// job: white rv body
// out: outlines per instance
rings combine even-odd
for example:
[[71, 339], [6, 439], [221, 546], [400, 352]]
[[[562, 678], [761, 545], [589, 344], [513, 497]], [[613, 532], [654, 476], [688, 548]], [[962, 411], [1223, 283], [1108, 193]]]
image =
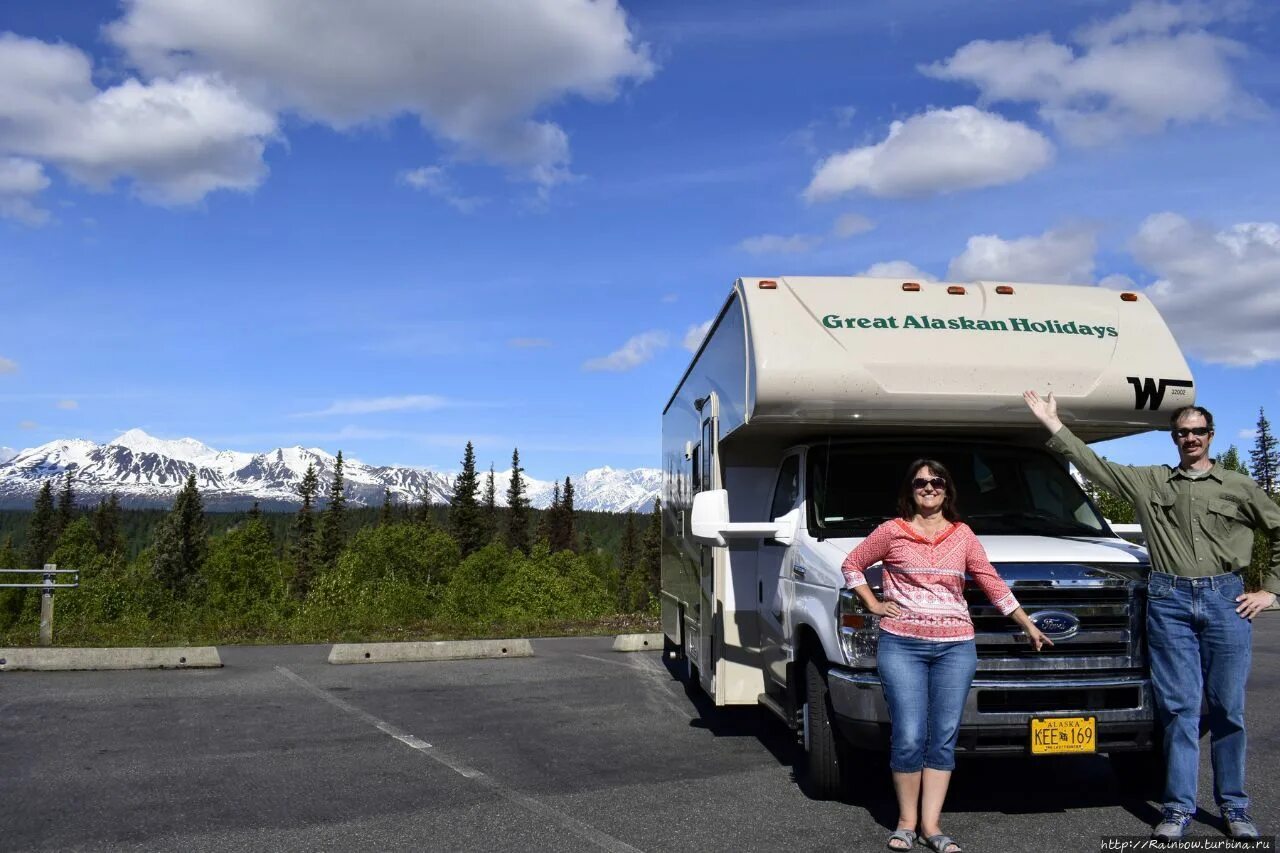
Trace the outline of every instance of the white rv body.
[[[797, 726], [809, 719], [800, 669], [819, 656], [838, 724], [858, 728], [848, 714], [862, 714], [883, 728], [883, 705], [874, 668], [853, 666], [839, 626], [843, 558], [862, 536], [838, 534], [845, 518], [815, 518], [817, 498], [838, 491], [809, 467], [813, 459], [864, 458], [877, 464], [917, 448], [961, 453], [977, 467], [1008, 457], [1029, 471], [1043, 471], [1043, 432], [1021, 400], [1024, 389], [1055, 393], [1063, 421], [1088, 442], [1167, 427], [1170, 410], [1195, 402], [1189, 367], [1164, 322], [1146, 297], [1095, 287], [977, 282], [960, 284], [845, 277], [783, 277], [738, 280], [663, 412], [664, 528], [661, 605], [664, 635], [717, 705], [764, 704]], [[1078, 591], [1093, 585], [1132, 599], [1114, 604], [1130, 621], [1106, 635], [1124, 633], [1134, 673], [1141, 667], [1138, 578], [1146, 567], [1146, 552], [1114, 536], [1087, 500], [1050, 477], [1027, 487], [1052, 491], [1067, 524], [1083, 525], [1071, 535], [1020, 535], [1015, 526], [979, 536], [993, 563], [1027, 589], [1048, 583]], [[723, 490], [729, 511], [709, 537], [691, 528], [694, 495]], [[1025, 724], [1026, 714], [982, 715], [967, 708], [965, 723], [973, 732], [996, 719], [1006, 729]], [[1099, 715], [1099, 723], [1141, 718], [1150, 726], [1149, 684], [1141, 683], [1137, 710]], [[986, 665], [990, 672], [1017, 668], [997, 654]], [[985, 633], [974, 609], [980, 639], [1003, 644], [1008, 638]], [[896, 483], [877, 486], [889, 502], [896, 500]], [[1036, 566], [1054, 566], [1048, 578], [1038, 578]], [[1003, 689], [1016, 687], [1002, 671]]]

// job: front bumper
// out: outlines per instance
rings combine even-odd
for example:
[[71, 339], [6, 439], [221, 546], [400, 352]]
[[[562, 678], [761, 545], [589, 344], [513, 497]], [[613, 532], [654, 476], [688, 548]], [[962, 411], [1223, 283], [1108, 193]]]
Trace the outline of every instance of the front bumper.
[[[1028, 674], [1020, 679], [980, 677], [973, 682], [962, 716], [956, 751], [964, 753], [1005, 754], [1028, 754], [1030, 717], [1084, 715], [1097, 718], [1097, 752], [1148, 750], [1153, 746], [1154, 707], [1149, 679], [1136, 675], [1082, 675], [1070, 678], [1056, 673], [1046, 676]], [[829, 672], [828, 685], [837, 728], [852, 745], [864, 748], [888, 748], [890, 719], [877, 672], [834, 668]]]

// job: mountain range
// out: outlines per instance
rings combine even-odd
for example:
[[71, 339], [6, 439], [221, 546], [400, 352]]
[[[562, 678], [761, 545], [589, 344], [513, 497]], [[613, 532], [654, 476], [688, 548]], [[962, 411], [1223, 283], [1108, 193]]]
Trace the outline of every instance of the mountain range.
[[[207, 509], [227, 511], [248, 508], [256, 500], [265, 510], [290, 510], [300, 503], [296, 490], [309, 464], [316, 466], [323, 496], [332, 480], [336, 457], [324, 450], [298, 446], [259, 453], [215, 450], [194, 439], [161, 440], [135, 428], [102, 445], [82, 439], [59, 440], [20, 451], [0, 447], [0, 508], [30, 508], [44, 480], [55, 479], [55, 492], [68, 471], [72, 472], [77, 504], [93, 504], [115, 491], [124, 507], [168, 507], [190, 473], [194, 473]], [[449, 502], [455, 474], [411, 467], [369, 465], [344, 456], [344, 493], [354, 505], [380, 505], [388, 489], [396, 503]], [[620, 469], [601, 467], [571, 476], [577, 510], [650, 512], [661, 487], [661, 470], [654, 468]], [[551, 503], [556, 482], [523, 477], [531, 506], [544, 508]], [[504, 504], [511, 471], [494, 472], [498, 504]], [[482, 492], [487, 472], [479, 472]]]

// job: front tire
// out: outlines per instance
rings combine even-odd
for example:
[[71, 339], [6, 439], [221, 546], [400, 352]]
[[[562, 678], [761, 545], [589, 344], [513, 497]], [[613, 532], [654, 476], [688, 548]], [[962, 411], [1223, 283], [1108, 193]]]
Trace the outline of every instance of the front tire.
[[800, 765], [799, 782], [807, 795], [818, 800], [838, 799], [844, 792], [849, 751], [832, 722], [833, 716], [826, 676], [826, 668], [811, 658], [805, 664], [805, 701], [802, 707], [802, 725], [801, 729], [803, 753]]

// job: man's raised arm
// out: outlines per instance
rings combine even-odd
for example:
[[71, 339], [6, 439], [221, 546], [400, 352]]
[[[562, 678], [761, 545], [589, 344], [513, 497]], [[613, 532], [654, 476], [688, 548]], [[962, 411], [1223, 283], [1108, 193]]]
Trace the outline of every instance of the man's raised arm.
[[1024, 400], [1034, 416], [1040, 421], [1051, 434], [1048, 446], [1068, 459], [1092, 482], [1132, 502], [1139, 500], [1142, 486], [1146, 485], [1146, 478], [1141, 470], [1102, 459], [1093, 450], [1070, 431], [1058, 417], [1056, 401], [1051, 391], [1046, 398], [1041, 398], [1035, 391], [1029, 390], [1023, 393]]

